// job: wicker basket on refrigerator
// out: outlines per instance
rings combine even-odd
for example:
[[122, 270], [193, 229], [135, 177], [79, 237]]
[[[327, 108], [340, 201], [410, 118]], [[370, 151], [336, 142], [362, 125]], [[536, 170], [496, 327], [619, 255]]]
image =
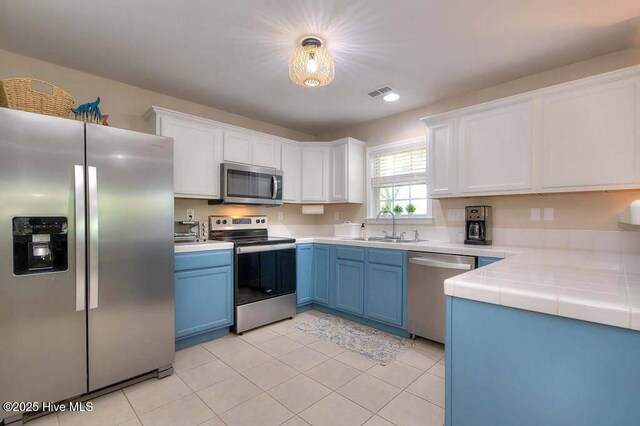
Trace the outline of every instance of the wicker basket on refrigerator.
[[61, 117], [68, 118], [75, 100], [71, 95], [53, 84], [40, 80], [32, 78], [7, 78], [0, 81], [0, 107], [4, 107], [32, 112]]

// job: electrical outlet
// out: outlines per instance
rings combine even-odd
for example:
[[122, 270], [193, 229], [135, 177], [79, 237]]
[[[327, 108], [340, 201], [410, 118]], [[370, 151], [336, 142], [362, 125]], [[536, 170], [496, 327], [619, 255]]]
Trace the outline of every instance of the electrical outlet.
[[335, 221], [339, 221], [340, 219], [340, 217], [339, 212], [335, 211], [337, 212], [334, 212], [334, 219]]
[[284, 213], [282, 212], [278, 212], [277, 216], [278, 220], [279, 221], [283, 221], [284, 217]]
[[545, 221], [554, 221], [554, 208], [544, 208], [543, 213], [543, 217]]
[[195, 214], [194, 209], [186, 209], [186, 221], [191, 221], [195, 220]]
[[540, 221], [541, 219], [541, 209], [539, 208], [531, 208], [530, 211], [530, 220], [533, 221]]

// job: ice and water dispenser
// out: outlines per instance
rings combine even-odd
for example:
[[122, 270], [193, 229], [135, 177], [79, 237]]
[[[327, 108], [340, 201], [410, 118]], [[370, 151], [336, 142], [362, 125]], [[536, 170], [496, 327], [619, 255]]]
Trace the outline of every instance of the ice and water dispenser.
[[22, 275], [61, 271], [68, 270], [68, 226], [66, 217], [14, 217], [13, 222], [13, 271], [15, 275]]

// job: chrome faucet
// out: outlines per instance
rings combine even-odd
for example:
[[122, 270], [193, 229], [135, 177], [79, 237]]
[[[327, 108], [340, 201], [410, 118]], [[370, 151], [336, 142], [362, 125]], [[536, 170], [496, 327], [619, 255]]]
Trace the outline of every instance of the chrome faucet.
[[395, 215], [393, 212], [389, 211], [380, 211], [376, 218], [376, 222], [382, 214], [390, 214], [392, 217], [392, 234], [390, 235], [385, 231], [383, 231], [385, 238], [392, 239], [397, 239], [395, 227]]

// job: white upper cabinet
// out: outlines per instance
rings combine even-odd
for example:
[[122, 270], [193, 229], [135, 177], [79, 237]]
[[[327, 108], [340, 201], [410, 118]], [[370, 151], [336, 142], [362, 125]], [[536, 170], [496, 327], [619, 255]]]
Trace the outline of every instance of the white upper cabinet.
[[432, 198], [486, 195], [605, 190], [640, 188], [640, 65], [503, 99], [422, 119], [429, 129], [429, 193]]
[[460, 118], [459, 125], [459, 170], [460, 180], [459, 189], [461, 193], [480, 193], [532, 189], [532, 151], [533, 137], [532, 133], [533, 107], [531, 102], [522, 103], [466, 115]]
[[247, 133], [224, 130], [224, 162], [234, 162], [247, 164], [251, 164], [252, 152], [252, 144], [251, 135]]
[[581, 187], [605, 187], [630, 184], [640, 181], [638, 154], [640, 148], [638, 133], [640, 119], [638, 93], [638, 78], [612, 82], [569, 92], [550, 95], [542, 98], [542, 188], [557, 189]]
[[282, 157], [281, 157], [283, 176], [283, 202], [297, 203], [301, 201], [302, 166], [302, 150], [301, 143], [282, 143]]
[[329, 198], [331, 202], [339, 202], [360, 203], [364, 203], [364, 166], [365, 160], [364, 143], [352, 138], [345, 138], [340, 140], [332, 142], [330, 154], [330, 191]]
[[327, 203], [331, 202], [364, 203], [365, 143], [352, 138], [346, 138], [331, 142], [298, 142], [154, 106], [145, 115], [146, 120], [153, 120], [155, 134], [174, 137], [174, 193], [176, 197], [212, 199], [220, 199], [220, 163], [233, 162], [283, 170], [283, 201], [287, 203]]
[[330, 170], [329, 161], [331, 147], [327, 144], [322, 144], [302, 143], [302, 165], [301, 202], [324, 202], [329, 201]]
[[222, 130], [211, 126], [197, 120], [187, 119], [158, 109], [149, 111], [147, 118], [155, 118], [156, 134], [174, 138], [174, 197], [215, 199], [220, 197], [220, 170], [219, 166], [222, 161]]
[[249, 132], [226, 130], [224, 132], [224, 161], [255, 165], [274, 168], [280, 168], [280, 150], [281, 142], [276, 140]]
[[269, 167], [280, 169], [281, 165], [281, 142], [263, 137], [257, 137], [252, 142], [251, 150], [252, 164], [260, 166]]
[[452, 194], [456, 191], [455, 184], [456, 179], [455, 174], [457, 169], [454, 162], [455, 146], [453, 121], [447, 121], [440, 123], [434, 123], [429, 126], [428, 146], [429, 174], [429, 193], [432, 197]]

